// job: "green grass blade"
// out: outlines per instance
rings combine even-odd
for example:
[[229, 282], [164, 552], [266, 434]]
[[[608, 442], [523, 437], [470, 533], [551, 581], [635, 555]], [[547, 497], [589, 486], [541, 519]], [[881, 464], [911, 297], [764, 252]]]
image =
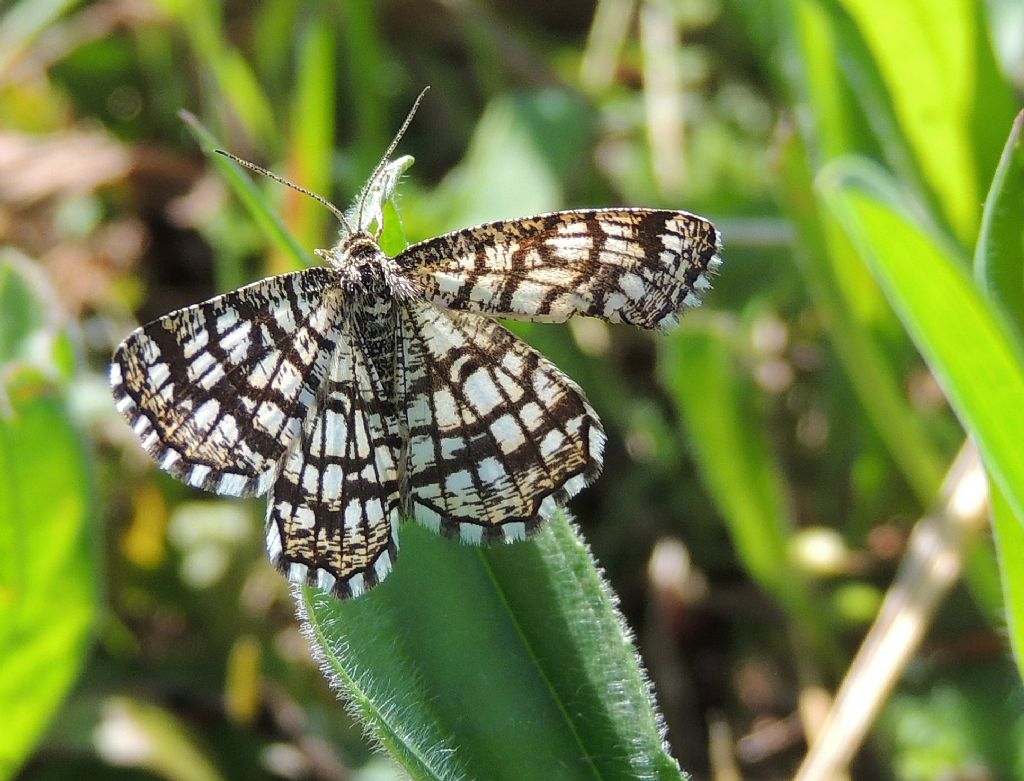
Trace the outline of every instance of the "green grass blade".
[[270, 97], [263, 90], [259, 81], [240, 51], [233, 47], [223, 29], [223, 6], [219, 3], [210, 3], [199, 0], [157, 0], [157, 4], [179, 24], [185, 32], [197, 57], [204, 67], [203, 73], [216, 84], [214, 107], [221, 110], [229, 107], [256, 145], [273, 148], [278, 135]]
[[[821, 0], [799, 6], [798, 16], [803, 32], [799, 42], [805, 59], [804, 76], [809, 86], [808, 95], [821, 126], [816, 140], [822, 145], [827, 159], [854, 152], [884, 159], [917, 196], [938, 208], [939, 202], [934, 199], [910, 142], [900, 125], [898, 99], [889, 86], [863, 29], [846, 6], [853, 5], [835, 0]], [[837, 81], [844, 86], [837, 89]]]
[[201, 148], [213, 165], [218, 168], [238, 197], [249, 211], [255, 221], [266, 234], [276, 248], [292, 260], [295, 268], [305, 268], [317, 264], [313, 255], [302, 247], [284, 226], [274, 209], [260, 190], [253, 184], [252, 180], [233, 163], [221, 155], [216, 154], [214, 150], [221, 148], [211, 133], [193, 116], [187, 112], [181, 112], [181, 117], [195, 137]]
[[[384, 75], [388, 70], [389, 54], [381, 36], [380, 9], [377, 4], [354, 0], [347, 0], [339, 4], [344, 15], [344, 23], [340, 25], [341, 40], [340, 53], [344, 60], [345, 85], [350, 103], [343, 108], [352, 118], [353, 147], [350, 154], [356, 165], [348, 167], [353, 177], [347, 184], [354, 192], [384, 152], [392, 134], [398, 127], [388, 127], [388, 115], [382, 95], [390, 91]], [[426, 85], [414, 85], [417, 91]]]
[[666, 341], [658, 367], [663, 369], [663, 383], [676, 401], [704, 480], [728, 524], [734, 544], [747, 569], [762, 586], [786, 602], [793, 583], [788, 570], [788, 538], [792, 528], [781, 472], [760, 434], [762, 428], [746, 408], [730, 349], [724, 335], [685, 327]]
[[[883, 14], [874, 0], [841, 0], [835, 4], [843, 6], [860, 28], [892, 99], [901, 134], [913, 149], [917, 162], [955, 234], [966, 244], [975, 236], [982, 191], [978, 163], [993, 164], [996, 158], [978, 160], [971, 124], [964, 121], [976, 101], [984, 100], [991, 111], [989, 121], [1000, 122], [1008, 105], [1005, 83], [998, 79], [978, 90], [977, 68], [992, 57], [991, 47], [977, 51], [978, 27], [985, 24], [985, 16], [977, 0], [952, 0], [943, 4], [925, 0], [909, 0], [888, 6]], [[981, 174], [987, 181], [988, 169]]]
[[1001, 303], [1006, 314], [1014, 319], [1019, 330], [1024, 332], [1024, 228], [1020, 217], [1024, 214], [1024, 150], [1021, 139], [1024, 128], [1024, 110], [1014, 122], [995, 173], [983, 210], [982, 223], [974, 258], [975, 275], [980, 285]]
[[996, 307], [976, 289], [955, 252], [932, 237], [909, 216], [894, 182], [873, 164], [856, 158], [835, 163], [823, 172], [818, 183], [827, 204], [837, 216], [879, 282], [907, 330], [938, 380], [962, 424], [974, 436], [988, 471], [1017, 517], [1024, 518], [1024, 415], [1019, 414], [1024, 402], [1024, 371], [1020, 346]]
[[487, 548], [465, 547], [410, 523], [402, 527], [400, 563], [386, 581], [365, 597], [344, 603], [307, 589], [301, 597], [309, 635], [319, 649], [325, 672], [371, 731], [415, 779], [550, 779], [555, 767], [559, 779], [680, 779], [681, 774], [662, 744], [660, 722], [651, 704], [649, 688], [612, 596], [599, 574], [588, 550], [565, 517], [556, 518], [531, 542]]
[[[333, 168], [332, 162], [335, 131], [336, 53], [335, 28], [316, 16], [306, 27], [301, 38], [295, 99], [291, 115], [293, 119], [288, 146], [292, 172], [288, 174], [305, 187], [325, 197], [331, 198]], [[303, 246], [318, 247], [323, 246], [326, 225], [335, 219], [321, 204], [296, 192], [289, 192], [292, 232]]]
[[[1020, 112], [1014, 122], [995, 173], [983, 211], [981, 228], [974, 256], [974, 269], [976, 282], [1002, 305], [1003, 312], [1015, 322], [1019, 335], [1024, 329], [1024, 237], [1020, 217], [1024, 210], [1024, 163], [1022, 159], [1021, 136], [1024, 125], [1024, 112]], [[991, 517], [1002, 583], [1006, 625], [1018, 669], [1024, 676], [1024, 571], [1019, 564], [1024, 558], [1024, 517], [1015, 514], [999, 487], [989, 480]]]
[[1003, 589], [1006, 626], [1010, 643], [1019, 671], [1024, 678], [1024, 567], [1020, 566], [1024, 559], [1024, 519], [1014, 513], [998, 486], [990, 479], [990, 511]]

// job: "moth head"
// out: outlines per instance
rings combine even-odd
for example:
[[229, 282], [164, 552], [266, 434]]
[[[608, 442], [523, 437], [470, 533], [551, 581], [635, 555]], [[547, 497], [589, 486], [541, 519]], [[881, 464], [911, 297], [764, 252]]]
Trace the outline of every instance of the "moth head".
[[382, 210], [384, 203], [391, 198], [403, 173], [411, 166], [415, 159], [406, 155], [392, 162], [390, 158], [411, 122], [429, 87], [421, 91], [406, 118], [364, 186], [352, 208], [346, 214], [325, 198], [264, 168], [224, 150], [216, 149], [217, 153], [248, 169], [272, 179], [312, 198], [332, 212], [341, 224], [341, 237], [338, 246], [330, 250], [315, 250], [315, 254], [332, 265], [337, 265], [332, 259], [347, 237], [368, 234], [371, 225], [377, 224], [372, 238], [378, 238], [383, 228]]

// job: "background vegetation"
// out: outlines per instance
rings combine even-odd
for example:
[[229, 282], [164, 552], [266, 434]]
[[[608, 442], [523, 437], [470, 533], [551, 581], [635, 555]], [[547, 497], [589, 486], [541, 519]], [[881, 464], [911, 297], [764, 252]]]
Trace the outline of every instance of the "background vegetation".
[[[628, 0], [521, 2], [324, 2], [207, 3], [196, 0], [10, 0], [0, 7], [0, 714], [0, 776], [30, 778], [679, 778], [674, 759], [697, 778], [1024, 778], [1024, 692], [1021, 681], [1024, 521], [1024, 203], [1018, 95], [1024, 78], [1024, 11], [1005, 0]], [[422, 86], [433, 87], [399, 151], [417, 157], [389, 218], [388, 249], [487, 219], [586, 205], [663, 205], [709, 215], [725, 235], [725, 265], [708, 302], [671, 335], [656, 336], [594, 322], [516, 328], [584, 387], [610, 431], [604, 477], [572, 503], [580, 535], [563, 517], [534, 542], [478, 552], [405, 526], [397, 571], [369, 596], [344, 604], [289, 590], [264, 560], [261, 501], [230, 501], [188, 490], [153, 467], [112, 405], [105, 378], [111, 348], [139, 322], [308, 260], [308, 250], [332, 244], [335, 226], [324, 208], [271, 182], [252, 182], [202, 153], [215, 141], [343, 204], [358, 190]], [[652, 681], [668, 743], [617, 612], [613, 593]], [[345, 710], [312, 659], [310, 643], [329, 680], [344, 693]]]

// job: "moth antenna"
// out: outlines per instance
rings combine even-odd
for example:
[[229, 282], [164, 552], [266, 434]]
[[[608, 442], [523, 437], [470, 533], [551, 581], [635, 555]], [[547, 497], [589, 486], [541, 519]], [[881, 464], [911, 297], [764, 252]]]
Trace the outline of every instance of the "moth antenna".
[[372, 189], [374, 183], [384, 169], [408, 128], [416, 113], [421, 102], [431, 87], [426, 86], [419, 94], [401, 126], [391, 142], [383, 156], [369, 177], [360, 198], [357, 213], [357, 223], [362, 224], [363, 208], [367, 196]]
[[267, 177], [296, 191], [310, 197], [331, 211], [351, 235], [352, 231], [351, 226], [343, 212], [325, 198], [274, 173], [262, 167], [222, 149], [214, 149], [215, 152], [231, 160], [237, 164], [254, 172]]

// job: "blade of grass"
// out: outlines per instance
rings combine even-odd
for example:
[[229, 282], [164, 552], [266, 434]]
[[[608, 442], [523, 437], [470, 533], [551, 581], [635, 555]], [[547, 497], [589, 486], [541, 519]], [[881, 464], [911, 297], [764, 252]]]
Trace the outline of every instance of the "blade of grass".
[[[1024, 238], [1020, 218], [1024, 208], [1024, 165], [1022, 161], [1021, 136], [1024, 125], [1024, 112], [1020, 112], [1014, 122], [995, 173], [983, 211], [982, 223], [974, 257], [975, 280], [997, 302], [1002, 305], [1002, 310], [1016, 326], [1018, 335], [1024, 332]], [[1015, 512], [998, 486], [993, 483], [991, 487], [991, 515], [1000, 573], [1002, 578], [1006, 625], [1018, 670], [1024, 678], [1024, 573], [1018, 562], [1024, 561], [1024, 517]]]
[[978, 283], [1002, 304], [1005, 314], [1014, 320], [1019, 332], [1024, 333], [1024, 231], [1020, 218], [1024, 211], [1024, 149], [1022, 145], [1022, 132], [1024, 128], [1024, 110], [1015, 119], [994, 176], [983, 210], [982, 224], [974, 256], [975, 275]]
[[[966, 245], [975, 235], [981, 198], [978, 167], [970, 124], [964, 121], [975, 98], [977, 58], [985, 53], [975, 51], [976, 27], [985, 23], [981, 4], [971, 0], [955, 0], [940, 4], [924, 0], [907, 0], [881, 14], [873, 0], [840, 0], [839, 4], [853, 17], [870, 50], [870, 57], [882, 75], [893, 104], [901, 134], [914, 150], [914, 155], [932, 191], [938, 196], [942, 212], [958, 237]], [[995, 116], [988, 119], [998, 121], [1003, 117]]]
[[1020, 346], [995, 307], [978, 292], [963, 269], [966, 264], [949, 248], [931, 237], [907, 216], [907, 207], [894, 181], [869, 161], [850, 159], [833, 163], [819, 177], [819, 188], [826, 203], [844, 226], [938, 380], [958, 417], [976, 440], [986, 467], [1018, 517], [1024, 517], [1024, 420], [1019, 413], [1024, 401], [1024, 365]]
[[183, 111], [179, 114], [196, 139], [202, 150], [214, 166], [218, 168], [240, 200], [246, 207], [259, 227], [264, 231], [275, 247], [293, 261], [295, 268], [307, 268], [316, 264], [315, 258], [296, 241], [294, 237], [284, 226], [274, 209], [262, 193], [245, 173], [224, 157], [215, 153], [216, 148], [220, 148], [212, 134], [190, 113]]
[[990, 511], [1003, 589], [1003, 596], [1006, 607], [1005, 618], [1010, 643], [1019, 673], [1024, 681], [1024, 567], [1020, 566], [1024, 559], [1024, 526], [1020, 516], [1015, 515], [1002, 492], [994, 482], [990, 482]]
[[219, 110], [230, 107], [257, 147], [275, 148], [278, 137], [271, 101], [261, 88], [258, 80], [241, 53], [230, 44], [224, 33], [221, 17], [223, 6], [218, 3], [209, 3], [198, 0], [155, 0], [158, 4], [182, 26], [203, 68], [202, 73], [213, 78], [216, 86], [213, 108]]
[[350, 176], [357, 177], [346, 183], [354, 193], [385, 150], [393, 129], [388, 127], [385, 103], [380, 97], [388, 92], [383, 76], [388, 73], [386, 47], [380, 36], [381, 26], [377, 18], [378, 10], [376, 4], [353, 0], [348, 0], [342, 4], [344, 20], [340, 27], [342, 35], [342, 51], [347, 77], [344, 85], [350, 97], [350, 105], [346, 111], [355, 119], [352, 130], [354, 166], [349, 167]]
[[[297, 81], [288, 149], [290, 177], [312, 191], [330, 198], [332, 183], [332, 161], [335, 129], [336, 57], [335, 29], [318, 16], [307, 23], [300, 40]], [[297, 192], [290, 191], [285, 194], [286, 221], [294, 235], [303, 246], [322, 247], [327, 223], [334, 218], [321, 205]]]

